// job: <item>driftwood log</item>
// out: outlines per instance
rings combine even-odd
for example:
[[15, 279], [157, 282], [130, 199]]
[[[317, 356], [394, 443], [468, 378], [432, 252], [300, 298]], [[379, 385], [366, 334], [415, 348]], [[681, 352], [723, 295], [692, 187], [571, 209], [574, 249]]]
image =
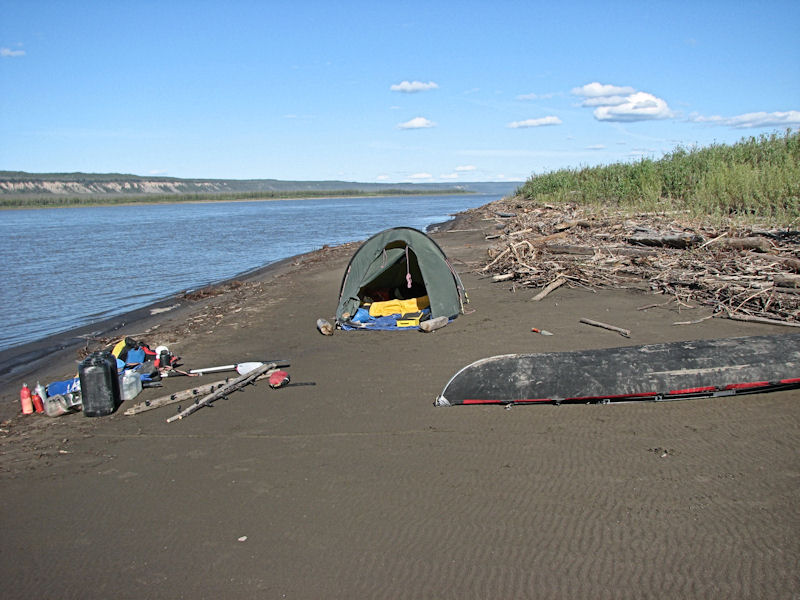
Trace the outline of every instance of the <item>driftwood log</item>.
[[781, 273], [773, 275], [773, 282], [775, 286], [789, 288], [800, 288], [800, 274], [779, 274]]
[[[203, 395], [212, 393], [233, 382], [236, 378], [231, 377], [202, 385], [160, 397], [153, 400], [145, 400], [134, 405], [124, 411], [124, 415], [131, 416], [187, 400], [193, 399]], [[261, 379], [269, 377], [269, 371], [256, 378]], [[278, 367], [288, 366], [288, 363], [274, 363]]]
[[800, 327], [800, 323], [796, 323], [783, 321], [761, 317], [750, 315], [746, 315], [731, 313], [729, 313], [724, 317], [729, 319], [747, 322], [752, 322], [776, 325], [779, 325], [795, 327]]
[[197, 397], [204, 394], [208, 394], [217, 390], [231, 382], [234, 378], [228, 378], [217, 381], [192, 388], [161, 397], [153, 400], [148, 400], [137, 403], [124, 411], [124, 414], [130, 416]]
[[225, 396], [252, 383], [261, 376], [275, 371], [277, 366], [276, 363], [267, 363], [243, 375], [210, 394], [201, 400], [198, 400], [186, 409], [179, 413], [167, 419], [167, 423], [182, 419], [190, 415], [201, 408], [209, 405], [216, 400]]
[[560, 244], [558, 245], [552, 244], [547, 246], [547, 250], [554, 254], [562, 254], [583, 255], [590, 256], [595, 254], [599, 249], [587, 246], [570, 245]]
[[630, 337], [630, 330], [611, 325], [601, 322], [592, 320], [585, 318], [581, 318], [580, 321], [582, 323], [606, 329], [611, 331], [615, 331], [625, 337]]
[[591, 221], [580, 219], [575, 220], [563, 221], [554, 225], [553, 229], [558, 232], [563, 231], [576, 227], [586, 228], [590, 228], [592, 225]]
[[708, 247], [720, 247], [739, 250], [752, 250], [762, 252], [769, 252], [772, 248], [772, 244], [764, 237], [756, 236], [758, 237], [730, 238], [718, 238], [710, 243]]
[[800, 273], [800, 260], [786, 257], [781, 257], [780, 262], [786, 267], [797, 273]]
[[654, 232], [638, 233], [628, 238], [629, 243], [636, 245], [667, 247], [673, 248], [684, 249], [703, 244], [705, 240], [702, 236], [688, 232], [676, 233], [662, 234]]
[[567, 282], [564, 277], [560, 277], [555, 280], [546, 286], [546, 287], [531, 299], [534, 301], [540, 301], [548, 295], [554, 290], [562, 285]]

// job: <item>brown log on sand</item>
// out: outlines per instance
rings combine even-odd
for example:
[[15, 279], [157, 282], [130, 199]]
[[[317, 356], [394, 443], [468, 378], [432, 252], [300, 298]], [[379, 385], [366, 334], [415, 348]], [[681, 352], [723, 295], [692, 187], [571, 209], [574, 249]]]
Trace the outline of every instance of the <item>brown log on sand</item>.
[[124, 414], [130, 416], [179, 402], [216, 391], [233, 380], [233, 378], [227, 378], [168, 395], [152, 400], [147, 400], [136, 404], [125, 410]]
[[616, 326], [611, 325], [601, 322], [592, 320], [585, 318], [581, 318], [580, 321], [582, 323], [606, 329], [617, 332], [626, 337], [630, 337], [630, 331]]
[[511, 251], [510, 247], [504, 250], [499, 254], [497, 255], [493, 261], [485, 266], [482, 270], [485, 271], [489, 269], [503, 257]]
[[243, 375], [202, 399], [197, 401], [189, 407], [181, 412], [167, 419], [167, 423], [182, 419], [188, 416], [197, 410], [212, 403], [216, 400], [253, 382], [262, 375], [267, 373], [276, 369], [276, 363], [267, 363]]
[[597, 254], [597, 249], [592, 247], [575, 245], [553, 244], [548, 244], [546, 247], [549, 252], [555, 254], [561, 254], [582, 255], [591, 256]]
[[[125, 410], [124, 414], [128, 416], [132, 416], [137, 414], [197, 397], [202, 395], [211, 393], [234, 381], [235, 378], [231, 377], [225, 379], [205, 384], [177, 392], [152, 400], [146, 400], [138, 403]], [[258, 377], [259, 380], [268, 377], [270, 373], [268, 372]], [[279, 364], [275, 363], [279, 367], [288, 366], [288, 362]]]
[[800, 260], [789, 257], [781, 257], [781, 262], [785, 267], [790, 269], [796, 272], [800, 273]]
[[720, 236], [707, 245], [738, 250], [752, 250], [762, 252], [769, 252], [773, 247], [766, 238], [758, 236], [738, 238], [723, 238]]
[[772, 278], [774, 283], [776, 287], [796, 288], [800, 288], [800, 275], [792, 274], [780, 274], [776, 273]]
[[564, 277], [559, 277], [549, 284], [540, 292], [531, 299], [534, 301], [539, 301], [546, 297], [550, 293], [554, 290], [559, 287], [567, 281]]
[[753, 315], [737, 314], [728, 312], [725, 318], [739, 321], [760, 323], [796, 327], [800, 327], [800, 323], [798, 323], [767, 318]]
[[655, 232], [649, 232], [634, 234], [628, 238], [628, 242], [636, 245], [655, 246], [685, 249], [701, 244], [705, 241], [702, 236], [687, 232], [663, 234]]

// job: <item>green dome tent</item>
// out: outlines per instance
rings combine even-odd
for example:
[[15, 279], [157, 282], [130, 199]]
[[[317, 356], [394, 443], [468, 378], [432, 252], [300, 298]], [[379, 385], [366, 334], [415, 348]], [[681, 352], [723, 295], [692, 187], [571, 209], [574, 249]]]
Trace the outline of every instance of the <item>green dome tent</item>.
[[388, 292], [390, 297], [403, 299], [427, 296], [430, 303], [431, 318], [443, 317], [454, 318], [463, 312], [463, 305], [467, 300], [464, 286], [439, 245], [422, 231], [407, 227], [396, 227], [377, 233], [362, 244], [351, 258], [344, 275], [340, 290], [336, 319], [339, 324], [347, 323], [365, 301], [370, 301], [378, 291]]

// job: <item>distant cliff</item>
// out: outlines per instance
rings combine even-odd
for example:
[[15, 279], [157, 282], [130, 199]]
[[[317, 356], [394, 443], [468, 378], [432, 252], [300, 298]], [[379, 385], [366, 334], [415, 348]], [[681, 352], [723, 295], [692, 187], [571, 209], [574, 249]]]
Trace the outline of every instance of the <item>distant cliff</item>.
[[364, 193], [393, 192], [403, 191], [415, 193], [453, 191], [479, 193], [511, 194], [523, 182], [420, 183], [385, 184], [338, 181], [286, 181], [270, 179], [244, 180], [200, 179], [186, 179], [163, 177], [146, 177], [123, 174], [49, 173], [42, 174], [8, 171], [0, 171], [0, 196], [24, 198], [53, 196], [104, 197], [203, 194], [250, 194], [262, 192], [272, 194], [284, 192], [335, 192], [348, 191]]
[[33, 178], [11, 180], [0, 177], [0, 194], [23, 195], [50, 195], [50, 194], [75, 196], [104, 195], [129, 195], [205, 193], [220, 193], [232, 191], [222, 182], [179, 182], [143, 179], [134, 181], [95, 181], [88, 179], [71, 181], [67, 180], [42, 180]]

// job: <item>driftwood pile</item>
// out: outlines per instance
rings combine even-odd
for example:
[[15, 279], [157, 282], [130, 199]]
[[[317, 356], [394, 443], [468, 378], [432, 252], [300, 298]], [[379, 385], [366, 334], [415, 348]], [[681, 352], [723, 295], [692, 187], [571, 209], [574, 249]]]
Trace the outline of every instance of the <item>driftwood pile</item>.
[[712, 313], [703, 318], [721, 316], [743, 320], [773, 322], [800, 327], [800, 232], [739, 225], [723, 227], [693, 222], [685, 215], [644, 213], [634, 215], [594, 211], [573, 205], [514, 205], [513, 200], [484, 207], [484, 221], [495, 221], [497, 228], [487, 238], [498, 240], [489, 250], [489, 259], [479, 272], [492, 275], [495, 281], [510, 281], [514, 287], [543, 288], [535, 299], [540, 299], [561, 285], [595, 288], [644, 288], [670, 297], [663, 305], [674, 303], [680, 308], [710, 307]]

